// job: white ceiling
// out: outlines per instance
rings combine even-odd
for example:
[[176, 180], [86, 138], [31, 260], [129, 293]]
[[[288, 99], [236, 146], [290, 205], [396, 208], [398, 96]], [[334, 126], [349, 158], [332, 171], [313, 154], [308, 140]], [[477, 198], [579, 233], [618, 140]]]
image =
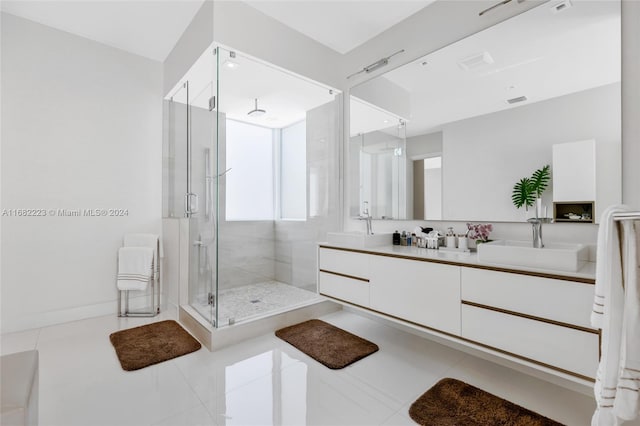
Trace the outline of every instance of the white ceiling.
[[346, 53], [362, 44], [434, 2], [436, 0], [378, 0], [374, 1], [364, 0], [313, 0], [303, 1], [281, 0], [275, 1], [263, 0], [255, 1], [248, 0], [246, 3], [295, 30], [317, 41], [342, 54]]
[[[175, 101], [185, 103], [185, 91], [179, 88], [185, 80], [189, 82], [190, 105], [208, 109], [210, 97], [216, 95], [216, 89], [212, 82], [215, 78], [216, 60], [219, 61], [217, 107], [219, 111], [225, 113], [227, 118], [271, 128], [283, 128], [305, 119], [307, 111], [334, 100], [338, 91], [238, 52], [234, 52], [233, 58], [228, 50], [220, 49], [217, 56], [213, 56], [213, 45], [199, 58], [168, 97], [173, 96]], [[266, 114], [259, 116], [248, 116], [248, 112], [254, 109], [254, 101], [257, 97], [259, 109], [266, 110]], [[225, 63], [233, 63], [235, 67], [229, 68]]]
[[[603, 1], [573, 0], [573, 7], [555, 14], [550, 10], [558, 1], [548, 3], [387, 73], [383, 76], [410, 92], [411, 114], [407, 126], [407, 135], [412, 136], [431, 131], [446, 123], [524, 105], [620, 81], [621, 48], [619, 2]], [[495, 61], [467, 71], [458, 65], [458, 61], [487, 51]], [[528, 101], [511, 105], [505, 100], [525, 95]]]
[[[158, 61], [164, 61], [205, 0], [49, 0], [1, 0], [0, 10], [30, 20]], [[258, 10], [292, 28], [341, 53], [345, 53], [360, 45], [428, 5], [436, 0], [340, 0], [286, 0], [270, 1], [254, 0], [246, 2]]]
[[59, 1], [3, 0], [0, 7], [2, 11], [77, 35], [157, 61], [164, 61], [205, 0], [190, 0], [96, 1], [92, 0], [76, 1]]

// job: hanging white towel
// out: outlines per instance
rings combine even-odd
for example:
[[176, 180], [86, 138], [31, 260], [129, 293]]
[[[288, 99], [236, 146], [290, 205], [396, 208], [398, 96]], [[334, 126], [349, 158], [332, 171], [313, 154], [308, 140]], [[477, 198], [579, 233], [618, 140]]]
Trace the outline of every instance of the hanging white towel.
[[622, 329], [622, 340], [620, 366], [620, 373], [613, 411], [617, 417], [626, 421], [635, 419], [638, 415], [640, 398], [640, 293], [638, 275], [637, 227], [632, 220], [626, 220], [622, 222], [623, 228], [623, 259], [624, 281], [624, 313]]
[[160, 261], [159, 259], [163, 257], [163, 250], [161, 242], [158, 235], [154, 234], [140, 233], [132, 233], [124, 235], [124, 247], [151, 247], [154, 251], [154, 263], [155, 267], [154, 274], [154, 279], [159, 278]]
[[154, 249], [147, 247], [121, 247], [118, 252], [118, 265], [117, 286], [118, 290], [136, 290], [141, 291], [146, 289], [149, 282], [153, 278], [154, 260]]
[[620, 354], [624, 298], [622, 282], [622, 271], [619, 238], [614, 219], [614, 214], [630, 210], [625, 206], [611, 206], [604, 211], [601, 218], [597, 244], [596, 275], [595, 294], [591, 322], [592, 326], [601, 329], [601, 357], [596, 376], [594, 390], [597, 407], [592, 419], [592, 426], [616, 426], [620, 423], [613, 410], [619, 376]]
[[595, 296], [593, 311], [591, 317], [592, 325], [602, 329], [601, 356], [594, 389], [598, 406], [592, 420], [592, 426], [616, 426], [637, 417], [640, 409], [640, 289], [638, 249], [638, 229], [632, 220], [621, 221], [621, 236], [618, 234], [614, 217], [615, 213], [628, 211], [627, 206], [615, 206], [605, 210], [602, 216], [598, 238]]

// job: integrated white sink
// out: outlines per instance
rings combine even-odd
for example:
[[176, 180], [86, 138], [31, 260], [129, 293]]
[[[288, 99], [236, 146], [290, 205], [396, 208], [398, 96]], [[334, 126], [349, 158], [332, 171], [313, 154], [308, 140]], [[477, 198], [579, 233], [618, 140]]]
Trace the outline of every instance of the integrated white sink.
[[581, 244], [546, 243], [543, 248], [533, 248], [531, 241], [498, 240], [493, 242], [478, 244], [478, 261], [484, 262], [508, 265], [573, 272], [578, 271], [588, 259], [588, 246]]
[[327, 232], [327, 243], [354, 248], [369, 248], [387, 245], [392, 245], [392, 233], [376, 233], [373, 235], [368, 235], [363, 232]]

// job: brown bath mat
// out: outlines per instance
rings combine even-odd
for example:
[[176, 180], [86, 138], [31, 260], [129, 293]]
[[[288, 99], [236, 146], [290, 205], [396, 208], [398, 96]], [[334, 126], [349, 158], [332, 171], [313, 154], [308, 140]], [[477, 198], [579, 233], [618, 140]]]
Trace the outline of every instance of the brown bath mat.
[[201, 349], [201, 344], [175, 321], [167, 320], [112, 333], [109, 337], [123, 369], [127, 371], [133, 371], [187, 354]]
[[419, 424], [425, 426], [563, 426], [561, 424], [461, 381], [450, 378], [444, 378], [416, 400], [410, 407], [409, 412], [410, 417]]
[[278, 330], [274, 333], [279, 337], [319, 362], [331, 369], [341, 369], [379, 350], [377, 345], [323, 321], [314, 319], [295, 325]]

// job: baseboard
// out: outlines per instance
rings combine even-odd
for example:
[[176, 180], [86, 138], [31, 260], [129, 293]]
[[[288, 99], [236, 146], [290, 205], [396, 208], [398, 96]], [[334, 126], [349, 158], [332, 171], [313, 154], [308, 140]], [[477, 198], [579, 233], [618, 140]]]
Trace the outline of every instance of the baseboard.
[[[23, 331], [31, 329], [44, 327], [101, 316], [110, 315], [117, 315], [117, 299], [112, 301], [57, 310], [44, 312], [32, 313], [28, 313], [18, 317], [3, 321], [1, 334]], [[136, 296], [131, 295], [129, 301], [130, 308], [134, 310], [139, 309], [143, 309], [149, 306], [149, 296], [142, 295]], [[161, 302], [165, 299], [163, 294], [161, 294]], [[161, 304], [161, 311], [165, 306]]]

